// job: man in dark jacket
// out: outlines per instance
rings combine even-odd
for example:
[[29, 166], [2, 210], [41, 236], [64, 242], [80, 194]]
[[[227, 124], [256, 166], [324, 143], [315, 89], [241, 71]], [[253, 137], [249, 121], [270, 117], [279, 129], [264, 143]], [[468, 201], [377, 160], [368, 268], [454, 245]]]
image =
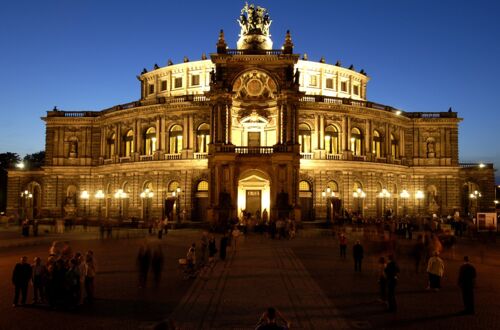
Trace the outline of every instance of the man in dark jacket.
[[459, 271], [458, 284], [461, 289], [464, 306], [464, 310], [459, 314], [474, 314], [474, 297], [473, 292], [475, 281], [476, 275], [476, 271], [474, 266], [471, 263], [470, 265], [468, 256], [464, 256], [464, 264], [460, 267]]
[[25, 305], [27, 296], [28, 287], [30, 280], [32, 276], [32, 269], [31, 265], [27, 261], [27, 257], [23, 256], [20, 262], [15, 265], [13, 272], [12, 278], [12, 282], [15, 288], [15, 294], [13, 304], [14, 307], [18, 306], [19, 295], [21, 292], [21, 305]]
[[358, 239], [353, 247], [354, 269], [356, 271], [362, 272], [361, 271], [361, 265], [364, 254], [363, 246], [361, 245], [359, 240]]
[[393, 254], [388, 256], [389, 261], [386, 266], [385, 271], [384, 270], [386, 276], [387, 282], [387, 288], [388, 310], [390, 312], [397, 312], [397, 307], [395, 295], [395, 291], [397, 283], [399, 271], [399, 268], [394, 259]]

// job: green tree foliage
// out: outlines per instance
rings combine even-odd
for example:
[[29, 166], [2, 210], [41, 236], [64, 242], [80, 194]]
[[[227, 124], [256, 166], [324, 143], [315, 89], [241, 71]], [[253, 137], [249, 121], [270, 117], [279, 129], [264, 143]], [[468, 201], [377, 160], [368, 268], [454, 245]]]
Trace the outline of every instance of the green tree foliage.
[[23, 160], [25, 164], [28, 168], [38, 168], [44, 165], [45, 159], [45, 151], [40, 151], [35, 153], [26, 155]]
[[15, 167], [21, 160], [20, 156], [16, 153], [8, 152], [4, 152], [6, 153], [0, 153], [0, 168], [5, 169], [7, 169]]

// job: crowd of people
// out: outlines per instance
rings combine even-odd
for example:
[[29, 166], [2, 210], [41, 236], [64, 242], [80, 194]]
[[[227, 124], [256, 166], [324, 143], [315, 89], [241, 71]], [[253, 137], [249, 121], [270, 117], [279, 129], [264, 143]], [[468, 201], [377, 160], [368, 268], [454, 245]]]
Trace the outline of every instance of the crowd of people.
[[12, 276], [12, 281], [14, 288], [14, 297], [13, 306], [15, 307], [29, 303], [28, 296], [30, 285], [33, 287], [33, 305], [46, 305], [52, 308], [76, 308], [84, 303], [92, 303], [94, 299], [96, 268], [94, 256], [93, 252], [90, 250], [84, 255], [78, 252], [74, 253], [68, 243], [54, 242], [49, 250], [49, 255], [45, 264], [40, 257], [35, 257], [32, 264], [28, 263], [28, 259], [25, 255], [21, 258], [20, 262], [15, 265]]

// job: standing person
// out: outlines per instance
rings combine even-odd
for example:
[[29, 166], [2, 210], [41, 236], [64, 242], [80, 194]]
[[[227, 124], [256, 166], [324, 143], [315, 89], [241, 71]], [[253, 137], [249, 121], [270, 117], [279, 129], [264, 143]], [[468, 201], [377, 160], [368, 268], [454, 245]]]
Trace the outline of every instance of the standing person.
[[201, 242], [200, 250], [199, 261], [200, 266], [202, 266], [205, 264], [207, 252], [209, 238], [208, 240], [208, 232], [206, 231], [204, 231], [202, 235]]
[[139, 251], [137, 257], [137, 264], [139, 272], [139, 288], [145, 288], [146, 286], [149, 269], [151, 262], [151, 252], [149, 246], [146, 244], [148, 243], [144, 243], [140, 246]]
[[425, 250], [424, 239], [422, 235], [417, 236], [417, 241], [414, 247], [413, 254], [414, 259], [415, 263], [415, 273], [419, 273], [421, 266], [423, 256], [424, 258]]
[[34, 293], [34, 297], [33, 304], [37, 304], [45, 300], [44, 288], [43, 283], [46, 270], [45, 266], [41, 262], [41, 257], [35, 257], [34, 262], [32, 266], [32, 280]]
[[13, 307], [17, 307], [19, 300], [19, 296], [21, 293], [21, 305], [25, 305], [28, 291], [28, 286], [30, 281], [32, 277], [32, 269], [31, 265], [26, 261], [29, 259], [25, 256], [23, 256], [20, 261], [20, 262], [15, 265], [12, 276], [12, 282], [15, 288], [15, 293], [13, 303]]
[[363, 247], [358, 239], [353, 247], [354, 269], [356, 271], [357, 271], [361, 272], [361, 268], [362, 260], [364, 256], [364, 252]]
[[475, 313], [474, 308], [474, 290], [476, 275], [476, 269], [471, 263], [470, 265], [468, 256], [464, 256], [464, 261], [463, 265], [459, 268], [458, 286], [461, 288], [464, 307], [464, 310], [459, 313], [463, 315], [468, 314], [472, 315]]
[[397, 305], [395, 295], [395, 291], [398, 279], [399, 269], [397, 264], [394, 259], [394, 255], [389, 255], [388, 259], [389, 261], [385, 268], [385, 274], [387, 282], [387, 288], [388, 310], [390, 312], [397, 312]]
[[93, 303], [95, 292], [95, 281], [96, 269], [93, 251], [89, 250], [85, 257], [85, 282], [86, 300], [89, 304]]
[[220, 250], [219, 255], [220, 259], [224, 261], [226, 257], [226, 254], [228, 242], [228, 237], [226, 232], [224, 232], [224, 233], [220, 240]]
[[347, 239], [344, 233], [342, 233], [339, 238], [340, 258], [341, 257], [342, 259], [346, 259], [347, 241]]
[[384, 257], [380, 257], [379, 259], [378, 266], [378, 274], [379, 294], [379, 298], [378, 300], [383, 303], [387, 303], [387, 280], [385, 272], [386, 265], [386, 261]]
[[187, 277], [191, 278], [195, 277], [196, 257], [196, 247], [195, 243], [192, 243], [191, 247], [189, 248], [186, 256], [187, 264], [186, 273]]
[[232, 232], [232, 242], [233, 252], [236, 252], [238, 243], [238, 240], [240, 236], [240, 232], [237, 226], [235, 226]]
[[164, 264], [164, 258], [161, 246], [159, 244], [153, 252], [151, 261], [151, 265], [155, 284], [156, 287], [160, 287], [159, 286], [161, 279], [162, 272]]
[[444, 273], [444, 263], [442, 259], [438, 256], [438, 252], [434, 250], [433, 256], [429, 259], [427, 269], [428, 274], [429, 278], [429, 285], [427, 288], [438, 292], [441, 286], [440, 283], [442, 277]]
[[215, 256], [218, 251], [217, 250], [216, 244], [215, 237], [212, 235], [209, 240], [208, 246], [209, 258], [209, 263], [212, 263], [214, 260]]

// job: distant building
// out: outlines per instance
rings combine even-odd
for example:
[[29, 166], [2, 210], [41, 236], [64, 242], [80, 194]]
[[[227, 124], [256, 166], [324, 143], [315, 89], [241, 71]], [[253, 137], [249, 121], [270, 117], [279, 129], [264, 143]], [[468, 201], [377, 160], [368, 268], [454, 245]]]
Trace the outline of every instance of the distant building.
[[46, 124], [46, 163], [41, 171], [13, 170], [9, 172], [8, 213], [32, 217], [70, 217], [89, 216], [94, 219], [126, 219], [134, 217], [147, 221], [166, 216], [175, 221], [223, 221], [241, 215], [243, 210], [253, 215], [266, 209], [271, 219], [287, 216], [300, 220], [333, 220], [348, 212], [374, 217], [390, 213], [397, 215], [447, 215], [459, 211], [461, 215], [480, 209], [494, 209], [494, 170], [492, 164], [460, 164], [458, 147], [459, 119], [456, 112], [407, 112], [366, 100], [369, 77], [365, 72], [326, 63], [323, 57], [318, 63], [293, 53], [292, 37], [288, 32], [282, 46], [273, 49], [269, 31], [271, 21], [264, 8], [246, 5], [240, 18], [241, 32], [236, 49], [228, 49], [222, 30], [214, 53], [197, 62], [186, 59], [181, 63], [144, 70], [140, 76], [141, 100], [99, 111], [65, 111], [54, 109], [43, 118]]

